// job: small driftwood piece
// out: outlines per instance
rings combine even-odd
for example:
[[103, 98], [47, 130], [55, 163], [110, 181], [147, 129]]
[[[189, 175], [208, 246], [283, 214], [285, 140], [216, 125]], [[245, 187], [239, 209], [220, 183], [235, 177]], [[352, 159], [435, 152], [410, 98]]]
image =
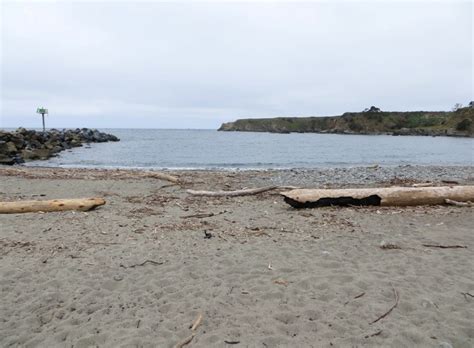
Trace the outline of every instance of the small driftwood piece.
[[353, 298], [356, 299], [363, 297], [365, 294], [365, 292], [363, 292], [358, 295]]
[[200, 213], [189, 215], [179, 217], [183, 219], [190, 218], [205, 218], [214, 216], [215, 214], [211, 212], [212, 213]]
[[150, 264], [156, 265], [160, 265], [164, 264], [164, 262], [160, 262], [152, 260], [145, 260], [144, 262], [137, 264], [129, 265], [131, 266], [120, 265], [120, 267], [127, 268], [133, 268], [141, 266], [144, 266], [149, 263]]
[[190, 218], [204, 218], [211, 217], [223, 214], [227, 212], [225, 209], [224, 211], [223, 211], [216, 213], [211, 212], [209, 213], [200, 213], [189, 215], [179, 217], [183, 219]]
[[192, 334], [176, 344], [174, 347], [175, 348], [181, 348], [189, 344], [193, 339], [196, 334], [195, 331], [201, 323], [203, 318], [202, 314], [199, 314], [195, 321], [193, 323], [190, 327], [190, 328], [193, 332]]
[[467, 246], [459, 245], [439, 245], [427, 244], [423, 244], [424, 247], [438, 248], [445, 249], [452, 249], [463, 248], [467, 248]]
[[192, 325], [191, 328], [192, 331], [195, 331], [200, 324], [201, 324], [203, 317], [202, 313], [201, 315], [200, 313]]
[[415, 187], [364, 188], [362, 189], [305, 189], [293, 190], [281, 193], [287, 203], [296, 208], [310, 208], [335, 205], [342, 206], [408, 206], [445, 204], [447, 199], [460, 202], [474, 201], [474, 185], [469, 186]]
[[[365, 294], [365, 292], [364, 292], [360, 293], [361, 294], [355, 296], [355, 297], [352, 298], [354, 299], [358, 299], [364, 296]], [[343, 304], [346, 305], [351, 301], [347, 301]]]
[[426, 182], [422, 183], [416, 183], [412, 184], [412, 187], [428, 187], [433, 186], [433, 183], [431, 182]]
[[383, 314], [373, 321], [369, 323], [371, 325], [379, 321], [387, 316], [398, 306], [399, 300], [399, 296], [396, 290], [392, 287], [394, 294], [395, 298], [395, 302], [389, 310]]
[[368, 339], [366, 338], [374, 337], [380, 335], [383, 331], [384, 330], [380, 330], [372, 334], [369, 334], [363, 337], [365, 338]]
[[174, 347], [175, 348], [181, 348], [189, 344], [193, 339], [195, 335], [195, 333], [192, 334], [176, 344]]
[[33, 200], [29, 201], [4, 202], [0, 202], [0, 214], [11, 214], [33, 212], [45, 212], [66, 211], [71, 210], [88, 211], [105, 204], [105, 200], [101, 198], [83, 198], [81, 199], [62, 199], [38, 201]]
[[288, 286], [289, 282], [287, 280], [281, 279], [277, 279], [272, 282], [279, 285], [284, 285], [285, 287]]
[[440, 182], [448, 184], [457, 185], [459, 184], [459, 182], [455, 180], [443, 180]]
[[187, 190], [187, 193], [196, 196], [222, 197], [226, 196], [231, 197], [240, 196], [253, 195], [277, 189], [280, 187], [276, 186], [269, 186], [267, 187], [258, 188], [250, 189], [245, 189], [233, 191], [205, 191]]
[[460, 207], [469, 207], [473, 206], [473, 203], [469, 201], [465, 202], [461, 202], [449, 199], [445, 199], [445, 203], [449, 205], [452, 205]]
[[144, 176], [151, 178], [154, 178], [162, 180], [171, 182], [175, 184], [181, 183], [178, 177], [163, 173], [150, 171], [146, 171], [148, 172], [145, 172]]

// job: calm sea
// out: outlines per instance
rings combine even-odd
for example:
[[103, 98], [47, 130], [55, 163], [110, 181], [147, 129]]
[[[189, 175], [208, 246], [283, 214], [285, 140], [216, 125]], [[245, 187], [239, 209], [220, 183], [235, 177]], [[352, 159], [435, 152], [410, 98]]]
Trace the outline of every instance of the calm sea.
[[46, 161], [32, 162], [28, 165], [73, 167], [132, 168], [209, 169], [222, 168], [226, 169], [303, 168], [345, 166], [419, 164], [424, 165], [474, 165], [474, 139], [468, 138], [405, 136], [380, 136], [317, 134], [281, 134], [234, 132], [220, 132], [213, 130], [151, 130], [129, 129], [102, 129], [118, 136], [121, 142], [94, 144], [62, 152], [59, 156]]

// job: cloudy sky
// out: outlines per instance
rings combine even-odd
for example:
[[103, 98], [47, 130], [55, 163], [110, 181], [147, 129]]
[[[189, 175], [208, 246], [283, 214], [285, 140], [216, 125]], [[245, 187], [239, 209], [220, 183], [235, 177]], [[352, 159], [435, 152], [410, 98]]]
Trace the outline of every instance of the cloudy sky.
[[34, 113], [39, 105], [50, 109], [46, 124], [52, 127], [217, 128], [222, 122], [251, 117], [334, 115], [375, 105], [385, 110], [449, 110], [457, 102], [465, 104], [473, 98], [473, 42], [472, 32], [473, 6], [471, 1], [380, 1], [374, 2], [340, 1], [287, 3], [279, 2], [241, 2], [233, 3], [92, 1], [1, 1], [1, 127], [40, 126], [40, 117]]

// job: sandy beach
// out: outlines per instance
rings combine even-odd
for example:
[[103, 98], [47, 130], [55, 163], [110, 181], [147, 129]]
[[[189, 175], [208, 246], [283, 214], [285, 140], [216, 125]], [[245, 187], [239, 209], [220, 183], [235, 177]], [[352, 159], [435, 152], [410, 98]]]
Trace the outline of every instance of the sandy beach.
[[[148, 176], [146, 172], [134, 171], [0, 167], [0, 199], [4, 201], [63, 198], [104, 197], [108, 203], [90, 212], [61, 212], [0, 215], [0, 347], [173, 347], [187, 339], [189, 347], [474, 347], [474, 259], [473, 208], [448, 206], [398, 207], [337, 207], [297, 210], [287, 205], [276, 190], [254, 196], [214, 198], [190, 196], [185, 189], [232, 190], [270, 185], [290, 185], [304, 187], [359, 187], [405, 185], [429, 181], [435, 185], [474, 184], [474, 167], [376, 167], [273, 171], [193, 171], [171, 172], [185, 183], [177, 185]], [[440, 248], [432, 246], [464, 246], [460, 248]]]

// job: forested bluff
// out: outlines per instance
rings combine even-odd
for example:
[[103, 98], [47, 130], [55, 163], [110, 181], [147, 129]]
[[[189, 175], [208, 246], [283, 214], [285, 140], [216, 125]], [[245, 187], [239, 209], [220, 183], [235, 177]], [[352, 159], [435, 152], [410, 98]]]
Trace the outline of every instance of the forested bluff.
[[231, 122], [222, 124], [218, 131], [270, 132], [275, 133], [325, 133], [348, 134], [374, 134], [407, 135], [474, 137], [474, 109], [471, 102], [470, 106], [451, 111], [412, 111], [408, 112], [382, 111], [374, 106], [361, 112], [347, 112], [340, 116], [312, 117], [288, 117], [241, 119]]

